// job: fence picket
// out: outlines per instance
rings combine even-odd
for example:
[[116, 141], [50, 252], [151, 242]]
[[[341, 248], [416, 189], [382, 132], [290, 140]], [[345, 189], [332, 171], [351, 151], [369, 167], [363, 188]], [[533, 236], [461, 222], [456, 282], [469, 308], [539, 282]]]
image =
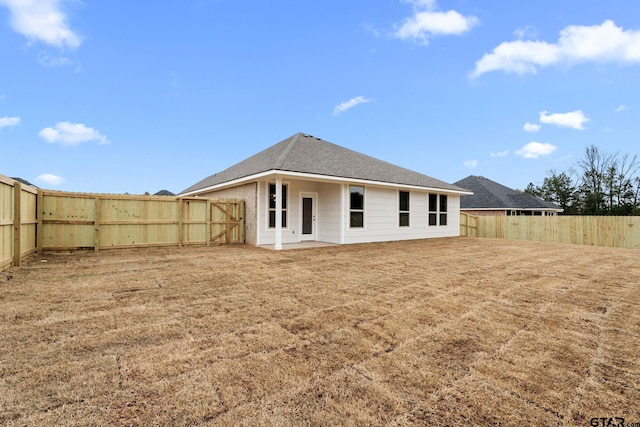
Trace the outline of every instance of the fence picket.
[[[476, 237], [509, 239], [513, 240], [528, 240], [544, 242], [577, 244], [597, 246], [628, 248], [640, 248], [640, 216], [477, 216], [475, 220], [477, 225], [476, 232]], [[466, 215], [465, 222], [472, 216], [461, 212], [461, 217]]]

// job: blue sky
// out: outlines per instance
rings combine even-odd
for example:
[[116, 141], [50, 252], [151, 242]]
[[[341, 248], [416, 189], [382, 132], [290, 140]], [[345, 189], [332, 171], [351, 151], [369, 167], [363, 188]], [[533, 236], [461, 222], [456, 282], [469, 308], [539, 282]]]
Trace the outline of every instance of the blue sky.
[[562, 1], [432, 0], [282, 0], [271, 2], [243, 0], [159, 0], [154, 2], [71, 0], [0, 0], [0, 174], [24, 178], [44, 188], [69, 191], [141, 194], [166, 189], [175, 193], [300, 131], [334, 143], [451, 183], [470, 175], [482, 175], [513, 188], [524, 189], [529, 182], [539, 185], [550, 170], [565, 171], [581, 158], [587, 146], [594, 144], [605, 151], [638, 154], [640, 122], [640, 4], [631, 0], [607, 2]]

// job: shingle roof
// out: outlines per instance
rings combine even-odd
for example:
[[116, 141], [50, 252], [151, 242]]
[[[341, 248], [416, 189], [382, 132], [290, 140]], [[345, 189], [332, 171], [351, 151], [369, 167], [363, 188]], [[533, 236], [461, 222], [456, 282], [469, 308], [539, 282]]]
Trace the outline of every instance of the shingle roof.
[[184, 190], [181, 194], [188, 193], [269, 171], [282, 171], [322, 175], [327, 176], [424, 187], [461, 192], [467, 191], [461, 188], [436, 179], [371, 157], [306, 134], [298, 133], [237, 164], [223, 171], [208, 177]]
[[461, 196], [461, 209], [561, 209], [553, 204], [545, 201], [527, 193], [519, 192], [484, 177], [471, 175], [453, 184], [471, 190], [474, 194], [470, 196]]
[[154, 192], [154, 196], [174, 196], [176, 195], [168, 190], [164, 189], [159, 191], [155, 193]]
[[17, 177], [12, 177], [10, 178], [21, 183], [27, 185], [31, 186], [35, 188], [39, 188], [37, 186], [24, 179]]

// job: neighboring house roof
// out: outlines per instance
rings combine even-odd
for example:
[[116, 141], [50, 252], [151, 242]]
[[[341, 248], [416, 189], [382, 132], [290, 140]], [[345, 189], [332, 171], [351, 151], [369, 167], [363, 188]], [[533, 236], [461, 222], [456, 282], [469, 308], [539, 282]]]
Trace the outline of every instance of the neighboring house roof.
[[31, 186], [35, 188], [39, 188], [37, 186], [24, 179], [17, 177], [12, 177], [10, 178], [21, 183], [27, 185]]
[[181, 194], [197, 192], [201, 190], [219, 186], [229, 182], [251, 177], [262, 173], [281, 171], [341, 178], [415, 186], [439, 189], [462, 193], [469, 193], [464, 189], [416, 172], [371, 157], [306, 134], [298, 133], [227, 169], [204, 179], [181, 192]]
[[474, 195], [461, 197], [461, 209], [495, 209], [499, 210], [508, 209], [528, 209], [551, 210], [562, 211], [562, 209], [553, 204], [538, 198], [530, 194], [517, 191], [484, 177], [471, 175], [453, 184], [472, 190]]
[[167, 190], [163, 189], [154, 194], [154, 196], [175, 196], [175, 194]]

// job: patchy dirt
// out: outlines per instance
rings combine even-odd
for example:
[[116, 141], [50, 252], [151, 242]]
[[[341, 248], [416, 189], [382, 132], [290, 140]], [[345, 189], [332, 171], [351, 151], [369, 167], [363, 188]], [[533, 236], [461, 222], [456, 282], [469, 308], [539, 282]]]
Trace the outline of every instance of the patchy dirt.
[[24, 266], [0, 273], [0, 424], [7, 425], [435, 425], [589, 425], [591, 418], [623, 417], [627, 423], [640, 422], [640, 309], [640, 250], [460, 238], [346, 246], [276, 252], [249, 246], [219, 246], [208, 248], [125, 250], [33, 257]]

